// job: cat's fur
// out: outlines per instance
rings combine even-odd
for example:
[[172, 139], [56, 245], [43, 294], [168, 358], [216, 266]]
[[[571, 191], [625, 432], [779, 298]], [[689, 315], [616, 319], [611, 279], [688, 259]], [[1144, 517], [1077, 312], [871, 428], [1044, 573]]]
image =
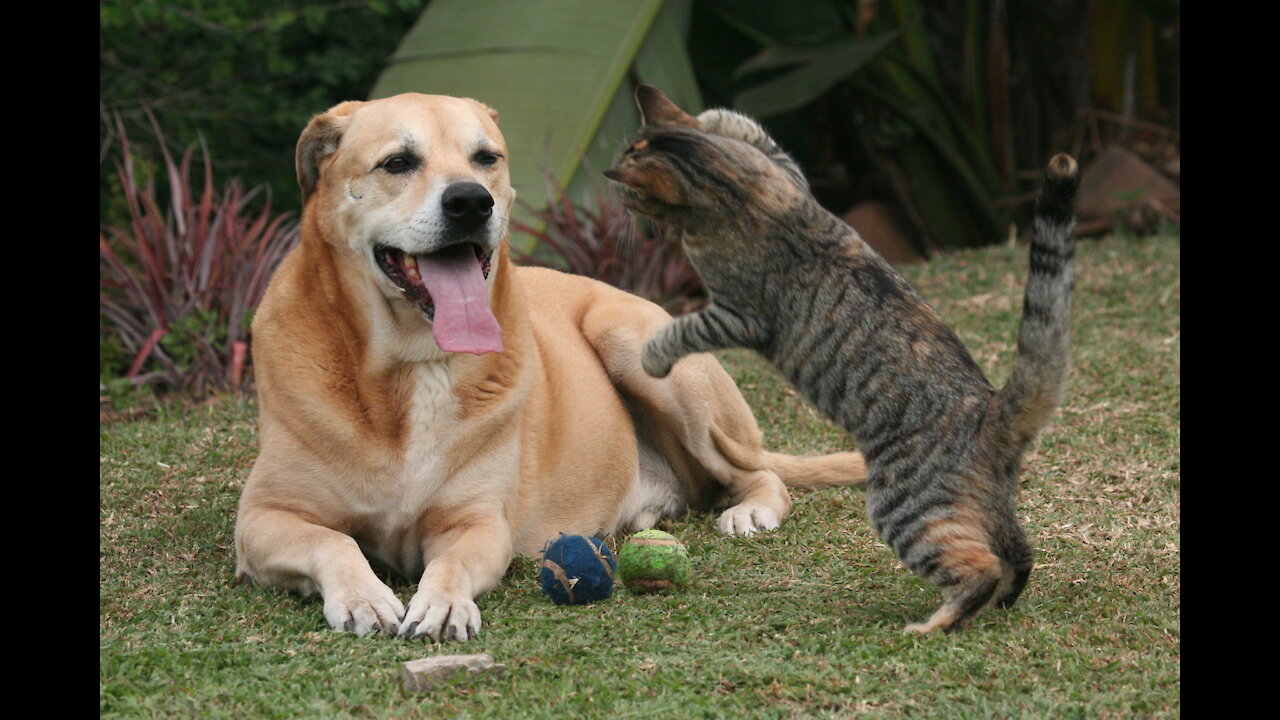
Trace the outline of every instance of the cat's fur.
[[1011, 378], [1001, 390], [993, 389], [958, 338], [912, 287], [851, 228], [815, 202], [799, 168], [754, 121], [730, 111], [713, 110], [691, 118], [651, 86], [636, 91], [645, 123], [608, 177], [621, 184], [624, 203], [634, 211], [679, 228], [686, 252], [709, 290], [709, 306], [664, 325], [646, 344], [642, 363], [649, 374], [663, 378], [685, 354], [735, 346], [754, 348], [781, 370], [807, 398], [850, 432], [866, 456], [869, 473], [867, 509], [875, 530], [913, 572], [941, 586], [946, 602], [926, 622], [906, 626], [908, 631], [956, 630], [989, 604], [1008, 608], [1024, 590], [1034, 557], [1016, 516], [1015, 501], [1021, 458], [1056, 407], [1068, 366], [1076, 162], [1067, 154], [1051, 159], [1037, 212], [1017, 354]]

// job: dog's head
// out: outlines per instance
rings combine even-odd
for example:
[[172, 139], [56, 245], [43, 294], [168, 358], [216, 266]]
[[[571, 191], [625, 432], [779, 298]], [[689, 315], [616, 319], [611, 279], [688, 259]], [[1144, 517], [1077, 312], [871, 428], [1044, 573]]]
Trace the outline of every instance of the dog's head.
[[509, 214], [516, 195], [510, 182], [506, 145], [494, 110], [476, 100], [411, 93], [373, 101], [341, 103], [311, 120], [297, 145], [297, 171], [306, 207], [331, 243], [344, 243], [367, 263], [370, 274], [391, 302], [410, 302], [431, 323], [434, 337], [444, 351], [478, 353], [502, 351], [501, 331], [489, 305], [490, 274], [496, 251], [507, 234]]

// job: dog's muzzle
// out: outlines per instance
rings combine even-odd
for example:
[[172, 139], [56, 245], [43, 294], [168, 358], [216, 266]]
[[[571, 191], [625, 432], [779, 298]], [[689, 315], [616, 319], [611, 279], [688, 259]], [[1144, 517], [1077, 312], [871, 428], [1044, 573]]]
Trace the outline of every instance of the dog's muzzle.
[[440, 348], [445, 351], [478, 354], [503, 351], [500, 327], [489, 303], [486, 284], [494, 251], [487, 225], [493, 214], [494, 199], [485, 187], [475, 182], [457, 182], [445, 188], [440, 201], [440, 208], [445, 221], [445, 232], [438, 236], [429, 252], [408, 252], [386, 245], [375, 246], [375, 259], [379, 267], [411, 304], [415, 305], [432, 324], [432, 332]]
[[492, 215], [494, 199], [485, 187], [475, 182], [458, 182], [447, 187], [442, 196], [441, 203], [442, 211], [451, 230], [463, 233], [469, 233], [482, 227]]

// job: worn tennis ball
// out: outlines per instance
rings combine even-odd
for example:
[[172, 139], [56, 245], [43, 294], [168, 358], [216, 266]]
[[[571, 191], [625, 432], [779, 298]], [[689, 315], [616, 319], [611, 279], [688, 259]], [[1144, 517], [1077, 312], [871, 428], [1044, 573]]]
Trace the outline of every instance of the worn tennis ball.
[[559, 604], [579, 605], [593, 603], [611, 596], [617, 563], [612, 551], [599, 539], [585, 536], [561, 534], [560, 538], [548, 544], [544, 549], [540, 574], [543, 593]]
[[641, 594], [679, 590], [687, 585], [691, 574], [691, 564], [686, 548], [673, 536], [662, 531], [652, 529], [635, 533], [620, 549], [618, 555], [618, 574], [623, 583], [631, 592]]

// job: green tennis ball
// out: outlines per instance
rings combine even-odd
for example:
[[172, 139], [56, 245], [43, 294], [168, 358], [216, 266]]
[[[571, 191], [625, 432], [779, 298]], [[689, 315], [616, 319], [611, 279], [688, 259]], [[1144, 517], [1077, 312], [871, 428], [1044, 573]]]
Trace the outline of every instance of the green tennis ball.
[[618, 575], [627, 589], [634, 593], [642, 594], [677, 590], [687, 586], [691, 572], [691, 564], [686, 548], [673, 535], [652, 529], [636, 533], [620, 548], [618, 555]]

